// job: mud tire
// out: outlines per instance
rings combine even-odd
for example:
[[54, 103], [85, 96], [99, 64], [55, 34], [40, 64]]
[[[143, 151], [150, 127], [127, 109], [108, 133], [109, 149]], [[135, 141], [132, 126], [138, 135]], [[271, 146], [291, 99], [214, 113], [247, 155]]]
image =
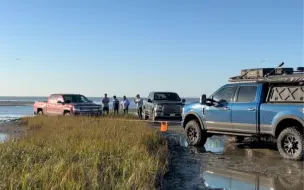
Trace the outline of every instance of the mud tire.
[[143, 110], [143, 114], [142, 112], [144, 120], [148, 120], [149, 119], [149, 115], [148, 117], [145, 107]]
[[148, 119], [152, 122], [154, 123], [155, 122], [155, 118], [154, 109], [149, 115]]
[[41, 110], [40, 109], [37, 113], [38, 116], [42, 116], [43, 115], [43, 111]]
[[[277, 147], [279, 152], [283, 158], [293, 160], [303, 160], [304, 154], [304, 141], [303, 132], [301, 133], [298, 129], [297, 127], [291, 127], [284, 129], [279, 135], [277, 141]], [[286, 152], [283, 145], [285, 139], [288, 136], [294, 137], [294, 138], [298, 143], [298, 150], [295, 154], [291, 155]]]
[[206, 143], [207, 139], [207, 132], [204, 130], [202, 130], [199, 124], [196, 120], [191, 120], [186, 124], [185, 131], [187, 138], [189, 142], [189, 145], [196, 146], [202, 146]]
[[71, 116], [70, 112], [66, 112], [62, 115], [67, 116]]
[[241, 136], [236, 136], [235, 139], [235, 143], [242, 143], [243, 142], [245, 138]]

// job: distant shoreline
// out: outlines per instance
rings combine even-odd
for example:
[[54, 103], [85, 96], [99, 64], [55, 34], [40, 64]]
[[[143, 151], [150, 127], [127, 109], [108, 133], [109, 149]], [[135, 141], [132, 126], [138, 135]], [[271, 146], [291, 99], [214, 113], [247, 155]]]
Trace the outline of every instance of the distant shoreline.
[[34, 101], [0, 101], [0, 106], [29, 106], [34, 104]]

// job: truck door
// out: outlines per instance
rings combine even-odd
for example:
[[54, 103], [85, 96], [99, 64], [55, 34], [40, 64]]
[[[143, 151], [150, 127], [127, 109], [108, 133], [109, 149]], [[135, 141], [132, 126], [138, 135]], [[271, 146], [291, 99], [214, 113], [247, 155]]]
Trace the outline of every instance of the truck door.
[[56, 115], [63, 115], [64, 107], [66, 107], [62, 104], [56, 103], [59, 101], [64, 102], [63, 96], [59, 95], [58, 94], [55, 107], [54, 111]]
[[237, 87], [235, 86], [225, 86], [221, 88], [210, 97], [215, 101], [216, 101], [217, 105], [210, 106], [206, 106], [203, 111], [203, 115], [205, 123], [206, 128], [209, 130], [215, 130], [222, 131], [229, 130], [231, 127], [231, 117], [232, 103], [234, 100], [235, 95]]
[[256, 133], [257, 131], [257, 116], [258, 102], [257, 98], [258, 90], [258, 85], [256, 84], [240, 84], [237, 91], [236, 101], [233, 103], [232, 116], [232, 122], [234, 130], [239, 132], [252, 133]]
[[56, 115], [56, 110], [55, 110], [56, 108], [55, 107], [57, 103], [57, 95], [51, 95], [47, 103], [46, 108], [46, 114], [49, 115]]

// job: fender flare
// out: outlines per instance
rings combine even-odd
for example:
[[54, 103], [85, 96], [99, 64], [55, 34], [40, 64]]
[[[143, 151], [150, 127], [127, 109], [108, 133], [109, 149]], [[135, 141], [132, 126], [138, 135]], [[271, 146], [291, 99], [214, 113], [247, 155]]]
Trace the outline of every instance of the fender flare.
[[275, 136], [275, 133], [277, 129], [279, 123], [284, 120], [287, 119], [292, 119], [298, 121], [304, 128], [304, 120], [303, 120], [297, 116], [293, 115], [284, 115], [284, 116], [279, 118], [279, 119], [274, 122], [273, 126], [274, 126], [272, 131], [272, 135]]
[[[186, 116], [193, 115], [198, 119], [198, 120], [201, 127], [201, 128], [205, 130], [205, 127], [203, 123], [201, 117], [195, 112], [191, 111], [189, 112], [184, 116], [184, 120], [188, 117]], [[183, 128], [185, 128], [185, 123], [183, 123]]]

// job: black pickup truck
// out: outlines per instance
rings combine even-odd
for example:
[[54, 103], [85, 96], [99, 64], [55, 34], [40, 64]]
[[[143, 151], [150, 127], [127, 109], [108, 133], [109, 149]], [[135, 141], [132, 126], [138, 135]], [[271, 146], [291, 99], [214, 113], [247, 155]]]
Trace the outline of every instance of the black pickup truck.
[[173, 92], [151, 92], [148, 97], [148, 101], [144, 103], [143, 115], [146, 120], [148, 119], [152, 121], [160, 120], [181, 121], [182, 119], [181, 113], [185, 102], [185, 99], [181, 99], [177, 93]]

